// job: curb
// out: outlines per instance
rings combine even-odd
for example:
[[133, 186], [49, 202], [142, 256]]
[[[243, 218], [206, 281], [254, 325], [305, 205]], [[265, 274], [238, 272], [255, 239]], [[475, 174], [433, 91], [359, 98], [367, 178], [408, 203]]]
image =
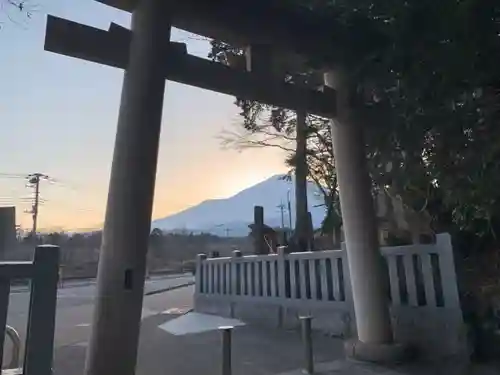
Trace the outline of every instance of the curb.
[[[68, 284], [64, 284], [64, 282], [62, 287], [59, 287], [59, 283], [58, 286], [58, 290], [67, 289], [73, 288], [84, 287], [97, 284], [95, 279], [81, 279], [81, 281], [74, 282], [68, 281]], [[11, 289], [10, 293], [14, 294], [19, 293], [23, 293], [31, 290], [29, 285], [18, 285], [16, 286], [12, 286]]]
[[190, 283], [181, 284], [176, 286], [160, 289], [155, 290], [144, 293], [144, 296], [148, 296], [170, 291], [193, 285], [196, 283], [194, 282], [188, 282]]
[[[192, 285], [196, 282], [191, 282], [172, 287], [151, 291], [144, 294], [146, 296], [163, 292], [165, 292], [182, 287]], [[89, 281], [87, 282], [78, 283], [73, 285], [70, 284], [60, 289], [65, 289], [70, 288], [87, 286], [96, 284], [96, 279], [89, 279]], [[28, 286], [14, 286], [10, 291], [11, 295], [12, 294], [24, 293], [30, 291], [30, 287]], [[182, 277], [186, 277], [183, 275], [179, 276], [172, 276], [166, 277], [163, 279], [173, 279]]]

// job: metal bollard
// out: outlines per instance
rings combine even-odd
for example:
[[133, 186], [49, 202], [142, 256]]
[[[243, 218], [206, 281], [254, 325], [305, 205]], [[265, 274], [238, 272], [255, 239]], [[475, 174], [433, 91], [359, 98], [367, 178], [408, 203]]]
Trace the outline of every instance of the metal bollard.
[[231, 356], [232, 358], [231, 349], [231, 335], [233, 326], [223, 326], [218, 328], [222, 334], [222, 365], [221, 367], [222, 371], [222, 375], [232, 375], [232, 369]]
[[304, 346], [304, 351], [305, 369], [306, 373], [310, 375], [314, 374], [314, 369], [313, 350], [312, 341], [311, 328], [312, 316], [306, 316], [304, 317], [300, 317], [302, 332], [302, 338]]
[[13, 348], [12, 349], [12, 357], [10, 362], [7, 366], [6, 369], [14, 369], [19, 367], [20, 365], [19, 358], [20, 356], [21, 342], [19, 334], [13, 327], [7, 325], [5, 328], [5, 333], [8, 338], [12, 341]]

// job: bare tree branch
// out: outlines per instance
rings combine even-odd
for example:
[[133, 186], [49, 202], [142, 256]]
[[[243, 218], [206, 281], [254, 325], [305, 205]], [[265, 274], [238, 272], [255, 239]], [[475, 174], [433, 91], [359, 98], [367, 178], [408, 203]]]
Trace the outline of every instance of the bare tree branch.
[[223, 130], [217, 137], [221, 142], [222, 147], [226, 149], [231, 148], [241, 151], [245, 149], [268, 147], [277, 148], [292, 154], [294, 151], [293, 147], [288, 147], [283, 143], [278, 134], [271, 134], [260, 138], [260, 134], [256, 134], [245, 131], [240, 132], [234, 131]]
[[[25, 22], [32, 18], [33, 14], [41, 9], [39, 5], [34, 3], [30, 0], [0, 0], [0, 15], [7, 17], [8, 21], [20, 27], [25, 28], [26, 26]], [[0, 20], [0, 29], [4, 23]], [[22, 16], [23, 21], [19, 21], [19, 16]]]

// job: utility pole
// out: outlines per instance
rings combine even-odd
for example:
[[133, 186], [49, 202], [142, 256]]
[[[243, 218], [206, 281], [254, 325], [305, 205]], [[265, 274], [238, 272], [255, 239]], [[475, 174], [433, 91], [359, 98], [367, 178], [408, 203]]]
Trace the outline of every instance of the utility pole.
[[32, 214], [32, 218], [33, 222], [32, 227], [32, 237], [36, 239], [38, 217], [40, 200], [40, 181], [49, 179], [49, 176], [39, 173], [34, 173], [27, 176], [29, 186], [34, 188], [34, 194], [32, 208], [28, 213]]
[[277, 206], [280, 210], [281, 214], [281, 228], [284, 229], [285, 227], [284, 218], [284, 214], [285, 206], [283, 202], [282, 202]]
[[35, 237], [37, 230], [38, 208], [39, 208], [40, 182], [40, 177], [38, 174], [33, 177], [30, 181], [33, 180], [35, 185], [35, 188], [34, 203], [32, 207], [32, 216], [33, 220], [32, 233]]
[[[226, 238], [228, 233], [227, 228], [224, 228], [224, 224], [219, 224], [215, 225], [208, 230], [210, 231], [215, 228], [219, 228], [223, 228], [222, 229], [226, 234]], [[216, 233], [218, 233], [215, 235], [219, 236], [219, 231], [218, 229], [217, 229]], [[222, 236], [222, 235], [220, 236], [221, 238]]]
[[291, 204], [291, 200], [290, 195], [291, 191], [289, 189], [287, 192], [287, 204], [289, 224], [290, 232], [294, 231], [293, 230], [292, 215]]

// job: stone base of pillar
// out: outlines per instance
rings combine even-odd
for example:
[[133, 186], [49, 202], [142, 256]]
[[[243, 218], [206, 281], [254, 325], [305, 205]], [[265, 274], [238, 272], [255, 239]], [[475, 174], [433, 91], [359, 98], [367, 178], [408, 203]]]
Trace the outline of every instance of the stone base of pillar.
[[385, 344], [365, 343], [362, 342], [357, 339], [352, 339], [344, 342], [344, 350], [347, 358], [359, 361], [368, 362], [379, 364], [398, 364], [409, 361], [414, 356], [411, 348], [406, 345], [398, 343]]

